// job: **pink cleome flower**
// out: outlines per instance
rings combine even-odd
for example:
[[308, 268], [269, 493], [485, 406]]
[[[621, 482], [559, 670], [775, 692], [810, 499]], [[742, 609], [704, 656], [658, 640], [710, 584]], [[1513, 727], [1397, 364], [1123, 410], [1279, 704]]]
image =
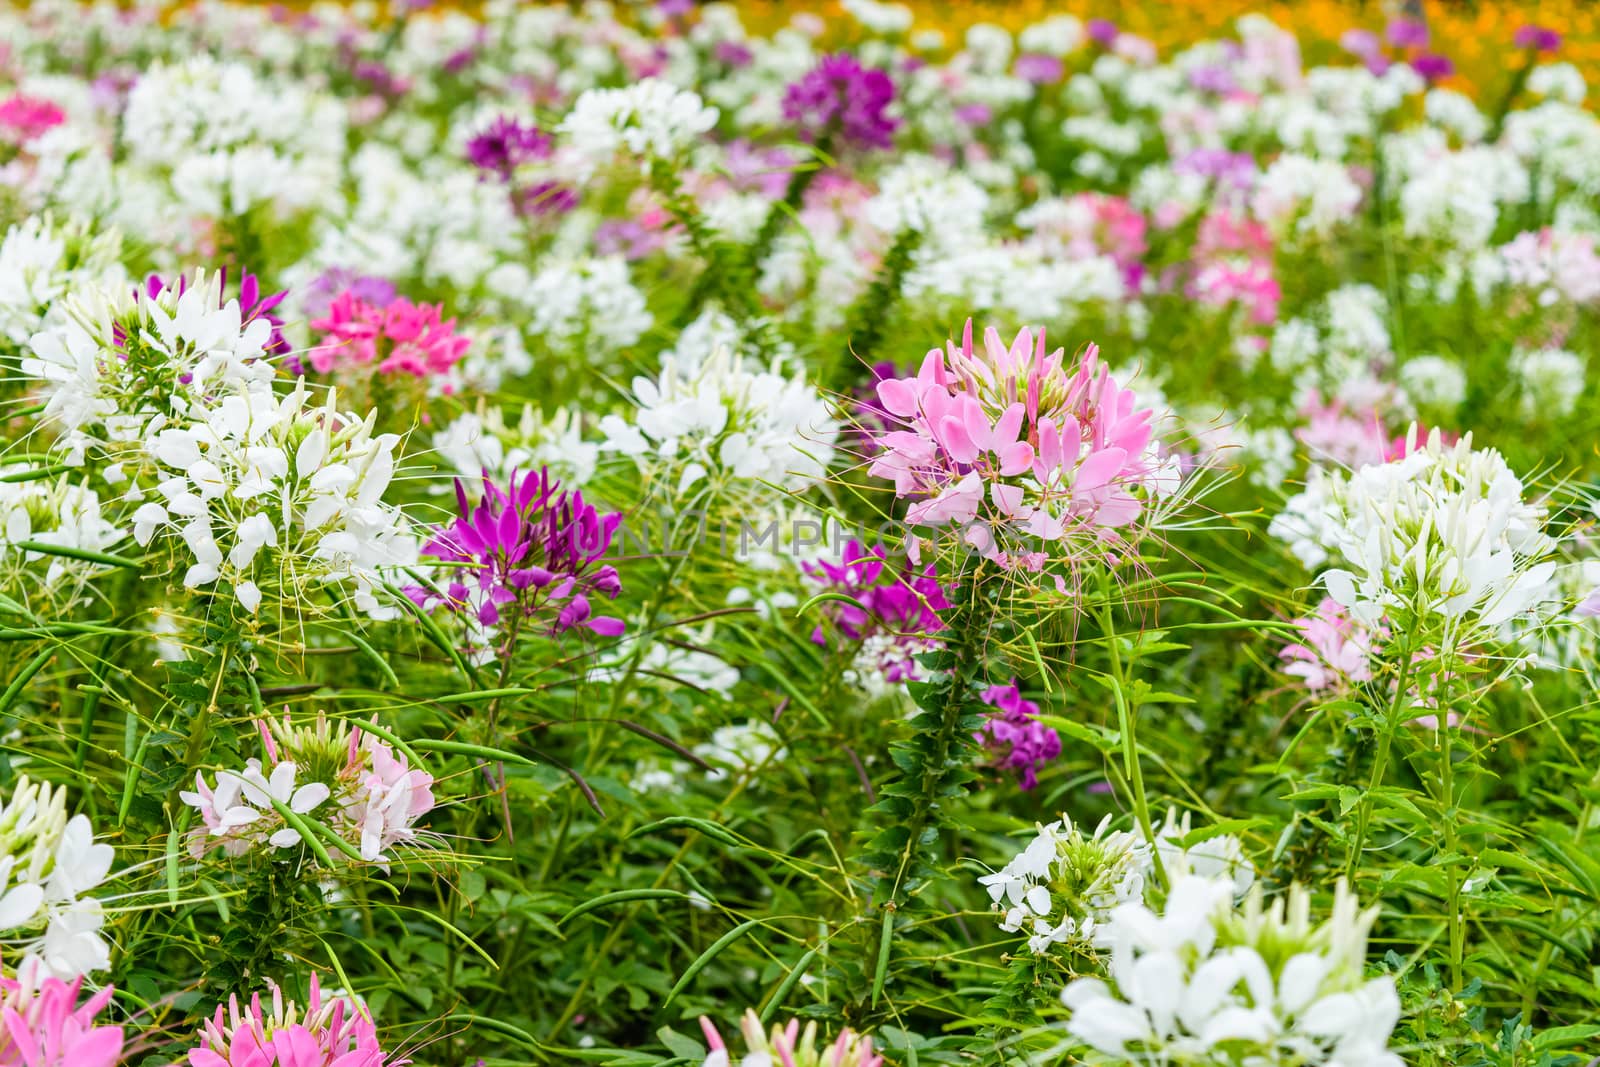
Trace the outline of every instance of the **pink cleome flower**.
[[1135, 393], [1117, 384], [1091, 344], [1069, 364], [1062, 350], [1046, 351], [1044, 331], [1021, 330], [1008, 348], [994, 329], [986, 330], [982, 349], [975, 348], [969, 319], [961, 346], [930, 350], [915, 377], [886, 378], [876, 385], [883, 412], [905, 428], [886, 430], [873, 441], [878, 450], [869, 473], [893, 481], [897, 497], [914, 500], [905, 518], [912, 526], [959, 526], [966, 542], [1000, 565], [1036, 571], [1062, 551], [1069, 562], [1137, 539], [1153, 517], [1148, 504], [1178, 489], [1177, 467], [1158, 456], [1153, 436], [1154, 410], [1140, 407]]
[[471, 343], [470, 338], [454, 333], [455, 319], [442, 320], [442, 305], [415, 304], [401, 296], [382, 306], [362, 300], [353, 290], [347, 290], [333, 299], [326, 316], [312, 320], [311, 327], [325, 334], [320, 343], [311, 349], [308, 360], [319, 373], [328, 373], [341, 366], [377, 364], [379, 373], [401, 372], [420, 378], [445, 374], [459, 361]]
[[225, 1008], [220, 1004], [201, 1030], [199, 1045], [188, 1052], [189, 1067], [362, 1067], [404, 1067], [410, 1060], [387, 1057], [381, 1047], [374, 1023], [363, 1007], [346, 996], [323, 998], [317, 977], [312, 975], [309, 998], [303, 1010], [284, 999], [281, 988], [271, 983], [271, 1013], [265, 1012], [258, 993], [243, 1010], [234, 996]]
[[0, 138], [18, 143], [24, 143], [66, 122], [66, 115], [58, 105], [47, 99], [26, 96], [19, 93], [0, 101]]
[[1302, 633], [1303, 641], [1286, 645], [1279, 653], [1285, 673], [1300, 678], [1309, 692], [1348, 691], [1354, 683], [1372, 681], [1370, 662], [1375, 642], [1385, 636], [1383, 631], [1374, 632], [1349, 617], [1343, 607], [1331, 598], [1324, 597], [1313, 616], [1294, 619], [1294, 624]]
[[124, 1033], [120, 1026], [95, 1026], [95, 1017], [110, 1000], [114, 989], [105, 987], [79, 1006], [82, 978], [67, 983], [52, 977], [39, 979], [37, 969], [26, 968], [17, 978], [0, 978], [0, 1067], [115, 1067], [123, 1061]]

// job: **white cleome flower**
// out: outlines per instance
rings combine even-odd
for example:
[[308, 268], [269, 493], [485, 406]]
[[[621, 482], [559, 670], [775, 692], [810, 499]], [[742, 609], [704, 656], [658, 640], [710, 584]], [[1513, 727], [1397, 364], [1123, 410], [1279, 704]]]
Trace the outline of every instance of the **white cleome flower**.
[[647, 170], [652, 161], [677, 159], [695, 145], [698, 140], [715, 126], [719, 116], [718, 108], [708, 107], [693, 91], [681, 90], [660, 79], [647, 78], [625, 88], [588, 90], [579, 96], [572, 109], [558, 127], [585, 167], [592, 170], [615, 162], [620, 157]]
[[1386, 1048], [1401, 1009], [1391, 978], [1364, 979], [1365, 944], [1377, 909], [1361, 912], [1343, 882], [1337, 886], [1332, 914], [1321, 926], [1310, 923], [1310, 895], [1298, 885], [1267, 907], [1258, 887], [1241, 907], [1233, 903], [1232, 883], [1191, 875], [1176, 877], [1160, 913], [1136, 901], [1114, 908], [1097, 941], [1112, 952], [1107, 977], [1074, 979], [1061, 994], [1071, 1014], [1067, 1030], [1091, 1051], [1089, 1062], [1216, 1065], [1293, 1063], [1305, 1067], [1401, 1067], [1402, 1060]]
[[67, 816], [65, 790], [31, 782], [23, 776], [0, 809], [0, 936], [20, 946], [25, 967], [38, 967], [66, 980], [110, 966], [109, 948], [100, 932], [104, 922], [99, 901], [87, 894], [106, 880], [115, 855], [111, 846], [96, 841], [86, 815]]

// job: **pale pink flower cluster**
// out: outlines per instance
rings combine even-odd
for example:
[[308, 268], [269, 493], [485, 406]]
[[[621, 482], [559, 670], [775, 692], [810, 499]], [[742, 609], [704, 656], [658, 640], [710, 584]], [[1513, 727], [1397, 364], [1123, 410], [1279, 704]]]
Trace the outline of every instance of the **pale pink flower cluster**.
[[1600, 301], [1600, 255], [1597, 251], [1594, 236], [1584, 233], [1547, 228], [1521, 233], [1501, 249], [1509, 280], [1514, 284], [1537, 291], [1537, 299], [1542, 307], [1564, 301], [1580, 304]]
[[382, 1049], [373, 1020], [362, 1006], [349, 997], [335, 995], [323, 999], [317, 976], [311, 976], [309, 997], [303, 1010], [284, 998], [281, 988], [271, 982], [271, 1013], [264, 1011], [259, 993], [253, 996], [248, 1006], [241, 1010], [237, 997], [230, 997], [226, 1010], [220, 1004], [201, 1030], [199, 1045], [188, 1052], [187, 1061], [190, 1067], [404, 1067], [410, 1060], [389, 1058]]
[[1324, 597], [1313, 615], [1292, 620], [1302, 635], [1302, 641], [1286, 645], [1279, 653], [1284, 673], [1301, 678], [1306, 688], [1313, 693], [1348, 691], [1354, 683], [1367, 682], [1373, 678], [1370, 663], [1375, 644], [1387, 631], [1375, 631], [1350, 618], [1345, 608], [1330, 597]]
[[[181, 799], [199, 812], [203, 823], [191, 841], [191, 851], [197, 858], [216, 846], [232, 857], [263, 847], [286, 850], [301, 843], [301, 835], [279, 811], [279, 804], [295, 814], [321, 820], [358, 849], [364, 860], [387, 868], [390, 848], [417, 840], [416, 821], [434, 807], [431, 774], [412, 767], [385, 742], [368, 732], [343, 726], [332, 730], [323, 718], [312, 729], [293, 729], [286, 719], [281, 730], [260, 726], [270, 769], [252, 757], [242, 772], [219, 770], [213, 787], [197, 772], [195, 791], [180, 793]], [[325, 780], [299, 782], [303, 768], [330, 765], [329, 755], [342, 748], [344, 759]]]
[[1375, 408], [1369, 407], [1364, 410], [1353, 410], [1337, 399], [1327, 403], [1314, 392], [1306, 398], [1301, 410], [1307, 419], [1307, 424], [1295, 431], [1295, 437], [1304, 444], [1315, 459], [1352, 469], [1387, 461], [1392, 441]]
[[872, 1037], [859, 1035], [848, 1029], [842, 1030], [834, 1040], [817, 1046], [818, 1028], [815, 1021], [808, 1022], [802, 1031], [799, 1021], [791, 1019], [786, 1025], [774, 1024], [769, 1033], [763, 1031], [762, 1023], [754, 1011], [747, 1011], [741, 1020], [740, 1031], [745, 1040], [746, 1054], [736, 1061], [715, 1026], [703, 1015], [699, 1020], [710, 1050], [700, 1067], [731, 1067], [736, 1062], [742, 1066], [760, 1064], [772, 1067], [882, 1067], [884, 1059], [874, 1052]]
[[1193, 275], [1188, 287], [1189, 297], [1209, 305], [1218, 306], [1239, 305], [1256, 325], [1268, 325], [1276, 320], [1282, 290], [1273, 270], [1273, 242], [1266, 228], [1259, 222], [1224, 211], [1216, 211], [1207, 215], [1201, 222], [1194, 254]]
[[377, 364], [378, 373], [405, 373], [423, 379], [447, 374], [467, 351], [471, 339], [454, 333], [455, 319], [442, 319], [442, 305], [415, 304], [400, 296], [382, 306], [362, 300], [353, 289], [335, 296], [325, 316], [312, 320], [311, 327], [323, 334], [321, 341], [308, 352], [313, 369], [324, 374], [343, 366]]
[[929, 351], [915, 377], [882, 379], [877, 386], [878, 400], [891, 420], [905, 426], [878, 434], [871, 475], [893, 480], [897, 497], [915, 500], [905, 517], [912, 526], [960, 526], [964, 541], [1001, 565], [1034, 570], [1063, 555], [1070, 561], [1136, 540], [1152, 500], [1174, 493], [1179, 483], [1177, 464], [1160, 456], [1153, 435], [1155, 413], [1114, 380], [1092, 344], [1069, 362], [1062, 349], [1047, 353], [1044, 331], [1021, 330], [1009, 348], [993, 328], [985, 332], [982, 349], [975, 347], [969, 319], [960, 345]]
[[0, 1067], [115, 1067], [123, 1061], [124, 1033], [121, 1027], [95, 1024], [95, 1017], [112, 998], [113, 989], [107, 986], [79, 1005], [82, 977], [69, 983], [53, 977], [39, 979], [43, 969], [26, 967], [17, 978], [0, 978]]

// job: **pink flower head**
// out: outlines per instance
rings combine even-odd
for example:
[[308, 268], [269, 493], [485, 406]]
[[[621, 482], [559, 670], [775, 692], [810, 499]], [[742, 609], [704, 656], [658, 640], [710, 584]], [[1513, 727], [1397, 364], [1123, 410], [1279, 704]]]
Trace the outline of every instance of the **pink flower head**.
[[1310, 692], [1347, 691], [1354, 683], [1370, 681], [1373, 677], [1370, 666], [1375, 640], [1385, 635], [1384, 631], [1372, 631], [1349, 617], [1344, 608], [1331, 598], [1325, 598], [1318, 604], [1315, 615], [1295, 619], [1294, 624], [1303, 634], [1303, 641], [1286, 645], [1279, 653], [1286, 674], [1299, 677]]
[[883, 1058], [874, 1053], [872, 1039], [847, 1029], [841, 1031], [835, 1040], [817, 1047], [818, 1030], [815, 1021], [808, 1022], [803, 1029], [797, 1019], [783, 1024], [774, 1024], [770, 1032], [763, 1032], [761, 1021], [754, 1011], [747, 1011], [741, 1020], [740, 1029], [747, 1052], [743, 1059], [731, 1060], [727, 1046], [710, 1020], [702, 1015], [699, 1021], [711, 1052], [705, 1064], [768, 1063], [776, 1067], [883, 1067]]
[[317, 976], [311, 977], [309, 998], [303, 1010], [284, 998], [281, 988], [271, 981], [271, 1012], [264, 1011], [259, 993], [242, 1010], [236, 996], [231, 996], [225, 1010], [220, 1004], [200, 1032], [200, 1044], [188, 1052], [189, 1067], [404, 1067], [410, 1060], [389, 1058], [382, 1050], [374, 1023], [362, 1005], [347, 996], [323, 998]]
[[982, 701], [996, 709], [974, 736], [994, 757], [997, 765], [1018, 774], [1020, 788], [1026, 791], [1036, 787], [1038, 770], [1061, 754], [1061, 740], [1056, 732], [1037, 721], [1040, 710], [1037, 704], [1023, 698], [1014, 677], [1009, 684], [989, 686], [981, 695]]
[[353, 290], [347, 290], [333, 299], [326, 316], [312, 320], [311, 327], [323, 333], [322, 340], [309, 352], [309, 361], [318, 373], [328, 373], [340, 366], [377, 364], [378, 373], [402, 372], [421, 379], [446, 374], [460, 359], [471, 344], [470, 338], [454, 333], [455, 319], [442, 320], [442, 305], [415, 304], [400, 296], [383, 305], [366, 302]]
[[26, 967], [18, 978], [0, 978], [0, 1067], [115, 1067], [122, 1062], [125, 1035], [121, 1027], [95, 1025], [95, 1017], [111, 998], [114, 990], [108, 985], [80, 1005], [78, 1001], [82, 983], [81, 977], [68, 983], [52, 977], [39, 978], [39, 969]]
[[24, 143], [65, 122], [66, 118], [65, 112], [51, 100], [26, 96], [19, 93], [0, 101], [0, 133], [8, 140], [18, 143]]
[[1009, 347], [992, 327], [985, 332], [982, 349], [975, 347], [970, 319], [960, 344], [929, 351], [915, 377], [885, 378], [876, 386], [882, 409], [904, 427], [880, 434], [870, 474], [894, 481], [896, 496], [914, 501], [905, 517], [912, 526], [963, 526], [965, 541], [996, 562], [1038, 569], [1040, 545], [1066, 548], [1068, 561], [1136, 539], [1150, 502], [1176, 488], [1171, 466], [1157, 457], [1153, 439], [1154, 410], [1140, 407], [1136, 395], [1115, 382], [1093, 343], [1069, 364], [1062, 349], [1047, 352], [1044, 331], [1021, 330]]
[[1314, 392], [1301, 410], [1308, 418], [1307, 425], [1295, 431], [1295, 435], [1310, 451], [1313, 456], [1352, 469], [1384, 461], [1390, 449], [1390, 438], [1376, 410], [1371, 408], [1359, 413], [1349, 411], [1340, 400], [1324, 404]]
[[1517, 29], [1514, 35], [1514, 42], [1517, 47], [1539, 52], [1554, 53], [1561, 48], [1562, 36], [1557, 30], [1532, 24], [1525, 24]]

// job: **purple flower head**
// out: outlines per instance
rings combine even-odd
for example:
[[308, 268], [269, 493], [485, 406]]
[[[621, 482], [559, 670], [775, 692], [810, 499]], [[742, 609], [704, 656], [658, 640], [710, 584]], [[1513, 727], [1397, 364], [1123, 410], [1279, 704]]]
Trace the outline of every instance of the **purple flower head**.
[[[461, 481], [455, 482], [459, 516], [450, 524], [437, 527], [422, 552], [445, 563], [463, 565], [442, 593], [414, 585], [405, 591], [423, 609], [443, 605], [450, 611], [469, 614], [485, 627], [506, 624], [508, 636], [517, 618], [533, 619], [546, 634], [557, 635], [578, 627], [606, 637], [622, 634], [625, 624], [619, 619], [594, 615], [589, 597], [596, 594], [614, 599], [621, 591], [620, 576], [610, 564], [595, 565], [603, 558], [622, 519], [621, 512], [602, 515], [577, 492], [564, 492], [545, 470], [512, 475], [503, 490], [484, 472], [482, 499], [474, 508]], [[512, 649], [502, 645], [501, 655], [508, 655]]]
[[351, 292], [362, 302], [379, 306], [387, 306], [398, 294], [395, 285], [387, 279], [378, 276], [361, 274], [354, 270], [341, 267], [330, 267], [301, 288], [301, 308], [309, 320], [327, 316], [335, 298], [346, 291]]
[[1188, 80], [1191, 87], [1198, 91], [1223, 94], [1237, 90], [1238, 84], [1231, 71], [1221, 66], [1202, 66], [1189, 70]]
[[1554, 53], [1560, 49], [1562, 42], [1562, 35], [1554, 29], [1533, 24], [1525, 24], [1515, 32], [1514, 41], [1517, 47], [1541, 52]]
[[894, 97], [894, 86], [888, 75], [881, 70], [864, 68], [854, 56], [842, 53], [823, 57], [815, 68], [787, 87], [782, 107], [785, 118], [796, 126], [801, 137], [812, 142], [833, 136], [846, 145], [861, 149], [888, 149], [899, 122], [885, 114]]
[[715, 58], [720, 62], [733, 69], [741, 69], [750, 65], [754, 59], [754, 54], [749, 47], [740, 42], [727, 40], [716, 42], [713, 50]]
[[1397, 18], [1390, 22], [1386, 29], [1386, 37], [1391, 45], [1402, 48], [1425, 47], [1429, 41], [1429, 30], [1423, 21], [1404, 18]]
[[376, 60], [360, 60], [354, 63], [352, 73], [357, 80], [365, 83], [370, 91], [388, 99], [398, 98], [408, 92], [411, 87], [410, 81]]
[[1036, 786], [1038, 770], [1061, 754], [1061, 742], [1058, 733], [1037, 721], [1040, 710], [1037, 704], [1023, 698], [1014, 677], [1008, 685], [992, 685], [981, 694], [982, 701], [996, 709], [974, 736], [993, 756], [997, 766], [1017, 773], [1021, 790], [1030, 790]]
[[1378, 36], [1371, 31], [1363, 29], [1350, 29], [1340, 36], [1340, 44], [1348, 53], [1365, 60], [1382, 53], [1382, 43]]
[[957, 120], [968, 126], [976, 127], [985, 125], [990, 122], [993, 116], [992, 110], [988, 105], [974, 102], [958, 105], [954, 111], [954, 115]]
[[1196, 148], [1179, 158], [1174, 165], [1174, 170], [1180, 174], [1192, 174], [1214, 180], [1223, 185], [1229, 185], [1242, 190], [1250, 189], [1257, 179], [1258, 171], [1253, 155], [1246, 152], [1234, 152], [1219, 148]]
[[447, 57], [443, 64], [443, 70], [448, 74], [454, 75], [459, 74], [472, 64], [476, 60], [478, 53], [476, 46], [469, 46], [459, 50]]
[[576, 208], [580, 199], [578, 191], [567, 185], [552, 181], [540, 181], [527, 186], [513, 188], [511, 196], [513, 208], [518, 217], [563, 215]]
[[694, 0], [658, 0], [656, 7], [657, 12], [664, 18], [673, 19], [681, 18], [691, 13], [694, 7]]
[[619, 255], [631, 262], [645, 257], [657, 251], [664, 245], [665, 233], [658, 228], [647, 227], [635, 219], [609, 219], [596, 226], [593, 240], [597, 252], [602, 256]]
[[[803, 566], [808, 576], [832, 590], [848, 595], [854, 601], [831, 601], [826, 612], [835, 629], [847, 641], [859, 646], [857, 665], [867, 658], [867, 666], [890, 684], [921, 679], [914, 657], [939, 645], [931, 636], [944, 626], [936, 613], [949, 607], [945, 591], [936, 578], [933, 565], [902, 574], [889, 567], [882, 545], [868, 551], [856, 540], [849, 541], [837, 564], [824, 559]], [[829, 642], [822, 625], [811, 634], [814, 644], [825, 645]]]
[[1015, 76], [1024, 81], [1038, 85], [1049, 85], [1057, 83], [1062, 79], [1065, 69], [1063, 61], [1057, 56], [1039, 53], [1022, 53], [1016, 58], [1013, 69]]
[[1446, 79], [1454, 73], [1455, 67], [1452, 61], [1446, 57], [1433, 53], [1422, 53], [1409, 62], [1419, 76], [1431, 83]]
[[1104, 47], [1111, 47], [1119, 35], [1119, 30], [1115, 23], [1105, 19], [1091, 19], [1086, 26], [1086, 31], [1089, 38]]
[[469, 140], [465, 150], [467, 160], [481, 170], [496, 175], [502, 180], [509, 181], [516, 168], [526, 163], [549, 158], [552, 150], [552, 140], [533, 125], [524, 125], [514, 117], [502, 115], [495, 118], [486, 129]]

